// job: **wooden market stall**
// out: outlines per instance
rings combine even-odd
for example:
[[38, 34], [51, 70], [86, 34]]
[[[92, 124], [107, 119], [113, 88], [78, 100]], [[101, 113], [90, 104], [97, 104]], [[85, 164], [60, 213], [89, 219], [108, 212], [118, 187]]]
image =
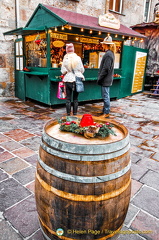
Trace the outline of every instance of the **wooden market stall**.
[[60, 68], [62, 60], [65, 54], [65, 47], [66, 43], [71, 42], [74, 44], [76, 53], [81, 56], [85, 69], [85, 91], [79, 95], [79, 101], [96, 100], [101, 98], [101, 88], [97, 84], [98, 69], [103, 53], [102, 47], [100, 43], [107, 35], [111, 35], [116, 46], [115, 59], [115, 72], [113, 85], [111, 86], [110, 95], [111, 98], [121, 98], [142, 91], [144, 81], [147, 50], [133, 46], [133, 41], [138, 42], [143, 41], [144, 36], [125, 26], [121, 25], [116, 29], [99, 25], [98, 18], [65, 10], [50, 6], [39, 4], [33, 14], [24, 28], [20, 28], [4, 33], [6, 35], [21, 35], [22, 39], [18, 38], [15, 42], [15, 96], [23, 100], [32, 99], [50, 105], [60, 104], [64, 101], [57, 98], [57, 92], [58, 82], [62, 80], [58, 77], [61, 75]]

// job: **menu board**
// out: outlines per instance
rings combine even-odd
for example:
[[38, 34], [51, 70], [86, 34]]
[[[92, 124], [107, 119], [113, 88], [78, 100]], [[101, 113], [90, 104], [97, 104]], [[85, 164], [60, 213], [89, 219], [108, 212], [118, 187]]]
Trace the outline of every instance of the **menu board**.
[[114, 68], [120, 68], [120, 58], [121, 54], [119, 53], [115, 53], [115, 59], [114, 64]]
[[105, 53], [106, 52], [99, 52], [98, 63], [98, 67], [99, 69], [102, 58]]
[[137, 51], [136, 54], [135, 64], [134, 73], [133, 79], [132, 90], [131, 92], [133, 93], [137, 92], [142, 91], [143, 85], [144, 76], [145, 70], [146, 61], [147, 53]]
[[96, 52], [90, 52], [89, 55], [89, 61], [90, 67], [97, 68], [98, 68], [98, 53]]

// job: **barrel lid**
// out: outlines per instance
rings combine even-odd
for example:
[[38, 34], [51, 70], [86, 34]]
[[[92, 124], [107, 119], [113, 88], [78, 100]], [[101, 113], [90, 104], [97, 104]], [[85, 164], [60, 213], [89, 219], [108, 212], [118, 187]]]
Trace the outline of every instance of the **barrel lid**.
[[68, 152], [72, 153], [93, 154], [98, 154], [109, 153], [115, 151], [121, 150], [129, 144], [129, 134], [127, 129], [125, 126], [114, 120], [102, 120], [96, 117], [93, 117], [94, 121], [103, 123], [106, 122], [112, 123], [114, 125], [113, 129], [117, 135], [118, 136], [110, 135], [103, 139], [94, 138], [90, 138], [88, 139], [82, 136], [73, 133], [61, 131], [59, 129], [60, 125], [59, 125], [57, 120], [52, 120], [46, 123], [44, 127], [43, 136], [42, 135], [43, 142], [46, 142], [46, 144], [56, 149], [61, 149], [59, 150]]

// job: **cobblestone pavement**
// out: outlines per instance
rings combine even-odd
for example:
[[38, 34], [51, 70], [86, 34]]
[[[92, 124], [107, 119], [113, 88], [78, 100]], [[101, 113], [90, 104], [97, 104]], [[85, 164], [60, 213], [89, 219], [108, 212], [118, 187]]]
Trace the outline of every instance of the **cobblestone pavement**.
[[[22, 239], [29, 240], [44, 240], [39, 226], [34, 197], [34, 183], [37, 158], [43, 127], [48, 120], [62, 117], [65, 113], [65, 109], [64, 105], [50, 108], [50, 107], [31, 101], [24, 102], [16, 98], [0, 98], [0, 235], [2, 240], [18, 240]], [[119, 240], [159, 240], [159, 100], [154, 98], [149, 98], [145, 95], [141, 93], [132, 96], [117, 100], [111, 101], [111, 115], [110, 117], [123, 124], [128, 128], [130, 135], [131, 150], [132, 170], [132, 190], [130, 206], [122, 230], [128, 230], [120, 233]], [[102, 102], [89, 103], [80, 104], [79, 109], [79, 114], [90, 113], [95, 116], [102, 108]]]

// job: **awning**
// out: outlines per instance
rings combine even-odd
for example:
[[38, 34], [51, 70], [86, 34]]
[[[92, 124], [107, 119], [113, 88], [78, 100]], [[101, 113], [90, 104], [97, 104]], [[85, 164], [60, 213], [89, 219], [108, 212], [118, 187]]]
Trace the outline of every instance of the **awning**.
[[121, 24], [120, 25], [120, 29], [114, 29], [103, 27], [98, 24], [98, 18], [96, 17], [91, 16], [62, 9], [47, 5], [39, 4], [37, 8], [35, 10], [33, 14], [24, 28], [21, 28], [17, 29], [7, 32], [3, 33], [6, 35], [25, 35], [29, 34], [33, 31], [41, 31], [47, 29], [65, 25], [67, 24], [77, 28], [82, 28], [94, 31], [101, 31], [102, 33], [106, 33], [115, 34], [134, 37], [143, 38], [145, 38], [145, 36]]
[[40, 31], [38, 32], [43, 31], [46, 29], [44, 27], [36, 28], [37, 29], [33, 28], [29, 28], [25, 27], [27, 28], [19, 28], [9, 31], [2, 33], [5, 35], [28, 35], [34, 33], [36, 31]]

